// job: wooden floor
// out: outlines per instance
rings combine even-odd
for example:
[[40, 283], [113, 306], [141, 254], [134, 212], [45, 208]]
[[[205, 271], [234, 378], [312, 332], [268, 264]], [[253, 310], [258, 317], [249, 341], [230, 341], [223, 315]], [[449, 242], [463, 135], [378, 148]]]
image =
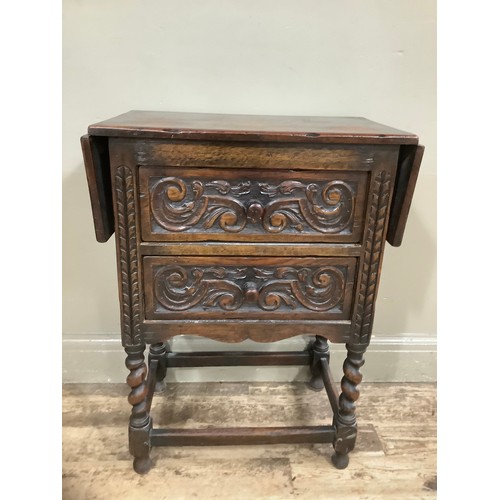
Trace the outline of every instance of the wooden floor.
[[[127, 427], [129, 408], [127, 401], [128, 389], [125, 384], [68, 384], [63, 387], [63, 500], [93, 499], [293, 499], [411, 499], [436, 497], [436, 388], [434, 384], [366, 384], [361, 385], [361, 396], [358, 402], [358, 442], [347, 469], [338, 471], [330, 463], [332, 448], [329, 444], [154, 448], [151, 455], [156, 465], [146, 476], [139, 476], [133, 471], [127, 443]], [[331, 412], [326, 393], [309, 391], [303, 384], [238, 383], [171, 384], [165, 392], [154, 397], [152, 412], [155, 427], [175, 427], [313, 425], [331, 424]]]

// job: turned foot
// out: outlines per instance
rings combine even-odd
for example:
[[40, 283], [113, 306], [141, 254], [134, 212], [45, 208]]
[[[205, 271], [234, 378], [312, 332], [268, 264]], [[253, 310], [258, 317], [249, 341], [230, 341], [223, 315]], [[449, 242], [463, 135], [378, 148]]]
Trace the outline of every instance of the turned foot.
[[156, 381], [155, 385], [155, 389], [154, 389], [156, 393], [160, 393], [165, 391], [166, 389], [166, 384], [165, 380], [160, 380], [162, 381]]
[[312, 359], [311, 364], [311, 378], [307, 385], [311, 389], [315, 391], [320, 391], [324, 388], [324, 384], [322, 376], [321, 363], [321, 358], [325, 358], [329, 359], [329, 349], [327, 339], [320, 336], [316, 336], [316, 339], [311, 348]]
[[349, 455], [347, 454], [342, 454], [334, 453], [331, 458], [332, 464], [338, 469], [344, 469], [348, 466], [349, 462]]
[[324, 385], [323, 381], [321, 377], [312, 377], [310, 381], [307, 383], [307, 387], [312, 390], [318, 392], [324, 389]]
[[134, 459], [133, 463], [133, 467], [136, 473], [141, 474], [146, 474], [151, 469], [152, 463], [151, 459], [148, 457], [138, 457]]

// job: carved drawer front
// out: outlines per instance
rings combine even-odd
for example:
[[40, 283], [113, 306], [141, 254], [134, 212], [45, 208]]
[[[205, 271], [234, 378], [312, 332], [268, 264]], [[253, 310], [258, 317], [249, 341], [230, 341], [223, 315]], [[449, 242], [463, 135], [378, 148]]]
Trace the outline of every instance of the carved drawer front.
[[283, 170], [277, 171], [194, 168], [146, 167], [139, 167], [142, 241], [209, 241], [298, 241], [359, 242], [361, 238], [363, 213], [366, 193], [367, 172], [313, 171]]
[[357, 258], [322, 258], [194, 257], [144, 257], [144, 287], [146, 319], [155, 320], [251, 319], [284, 320], [306, 319], [311, 320], [333, 320], [350, 319], [351, 313], [352, 291]]

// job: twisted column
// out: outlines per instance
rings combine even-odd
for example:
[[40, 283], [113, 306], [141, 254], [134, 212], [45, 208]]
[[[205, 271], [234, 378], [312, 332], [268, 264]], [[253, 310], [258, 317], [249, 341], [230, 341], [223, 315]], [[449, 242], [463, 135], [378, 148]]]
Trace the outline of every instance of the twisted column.
[[147, 369], [144, 356], [145, 345], [126, 346], [125, 349], [127, 356], [125, 363], [130, 372], [127, 378], [127, 383], [131, 389], [128, 400], [132, 407], [129, 423], [129, 446], [130, 452], [134, 457], [134, 467], [135, 471], [142, 474], [147, 472], [151, 466], [151, 462], [149, 457], [150, 447], [150, 431], [152, 427], [152, 423], [147, 406], [147, 390], [146, 381]]
[[333, 444], [335, 453], [332, 457], [332, 461], [337, 468], [341, 469], [347, 467], [349, 461], [348, 457], [348, 453], [354, 448], [357, 435], [356, 414], [355, 416], [356, 402], [360, 394], [357, 386], [362, 382], [362, 376], [360, 369], [364, 363], [363, 357], [367, 347], [366, 345], [357, 345], [347, 344], [347, 357], [344, 362], [343, 367], [344, 375], [341, 381], [341, 386], [342, 392], [339, 398], [339, 408], [338, 412], [334, 417], [334, 427], [335, 435]]

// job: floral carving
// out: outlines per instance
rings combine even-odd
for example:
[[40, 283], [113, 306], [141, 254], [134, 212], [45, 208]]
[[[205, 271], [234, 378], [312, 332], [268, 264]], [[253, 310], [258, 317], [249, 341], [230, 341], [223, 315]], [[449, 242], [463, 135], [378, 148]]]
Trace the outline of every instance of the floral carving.
[[288, 225], [301, 232], [304, 228], [304, 221], [312, 228], [323, 233], [337, 233], [345, 229], [351, 220], [353, 211], [354, 194], [352, 188], [346, 183], [342, 181], [333, 181], [326, 183], [321, 187], [316, 183], [310, 183], [306, 185], [297, 181], [286, 181], [276, 186], [265, 184], [259, 184], [261, 193], [273, 198], [279, 194], [283, 196], [267, 204], [263, 216], [262, 223], [266, 231], [273, 232], [282, 232]]
[[[227, 181], [215, 181], [204, 184], [198, 180], [192, 181], [188, 194], [188, 187], [184, 181], [175, 177], [167, 177], [159, 181], [153, 186], [151, 197], [152, 202], [151, 209], [155, 221], [166, 230], [175, 232], [184, 231], [196, 225], [201, 221], [203, 228], [209, 229], [217, 222], [222, 230], [229, 232], [239, 232], [246, 226], [246, 211], [244, 205], [234, 198], [225, 196], [232, 190]], [[208, 197], [205, 193], [206, 188], [212, 188], [220, 195], [212, 194]], [[235, 193], [238, 197], [238, 188], [244, 192], [244, 188], [238, 186]]]
[[187, 268], [177, 265], [163, 266], [154, 279], [155, 295], [159, 302], [167, 309], [174, 311], [181, 311], [193, 308], [199, 304], [208, 307], [213, 307], [217, 305], [222, 309], [231, 311], [237, 309], [242, 305], [244, 298], [243, 289], [232, 280], [245, 278], [245, 271], [237, 269], [232, 272], [227, 272], [224, 268], [218, 267], [202, 268]]
[[190, 181], [171, 176], [157, 180], [151, 187], [151, 212], [153, 220], [165, 230], [175, 232], [188, 231], [192, 229], [219, 230], [230, 233], [242, 232], [249, 224], [258, 225], [268, 233], [315, 231], [327, 234], [335, 234], [351, 228], [353, 218], [355, 198], [355, 184], [337, 180], [320, 183], [304, 183], [294, 180], [284, 181], [277, 185], [263, 182], [242, 181], [234, 185], [224, 180], [212, 180], [206, 183], [196, 179]]
[[172, 264], [157, 267], [154, 276], [154, 290], [155, 298], [162, 307], [171, 311], [183, 311], [197, 307], [205, 309], [218, 308], [227, 311], [233, 311], [243, 308], [258, 308], [264, 311], [275, 311], [281, 308], [292, 310], [304, 308], [314, 311], [329, 311], [342, 306], [346, 283], [346, 267], [341, 265], [310, 268], [302, 267], [263, 267], [197, 267]]

